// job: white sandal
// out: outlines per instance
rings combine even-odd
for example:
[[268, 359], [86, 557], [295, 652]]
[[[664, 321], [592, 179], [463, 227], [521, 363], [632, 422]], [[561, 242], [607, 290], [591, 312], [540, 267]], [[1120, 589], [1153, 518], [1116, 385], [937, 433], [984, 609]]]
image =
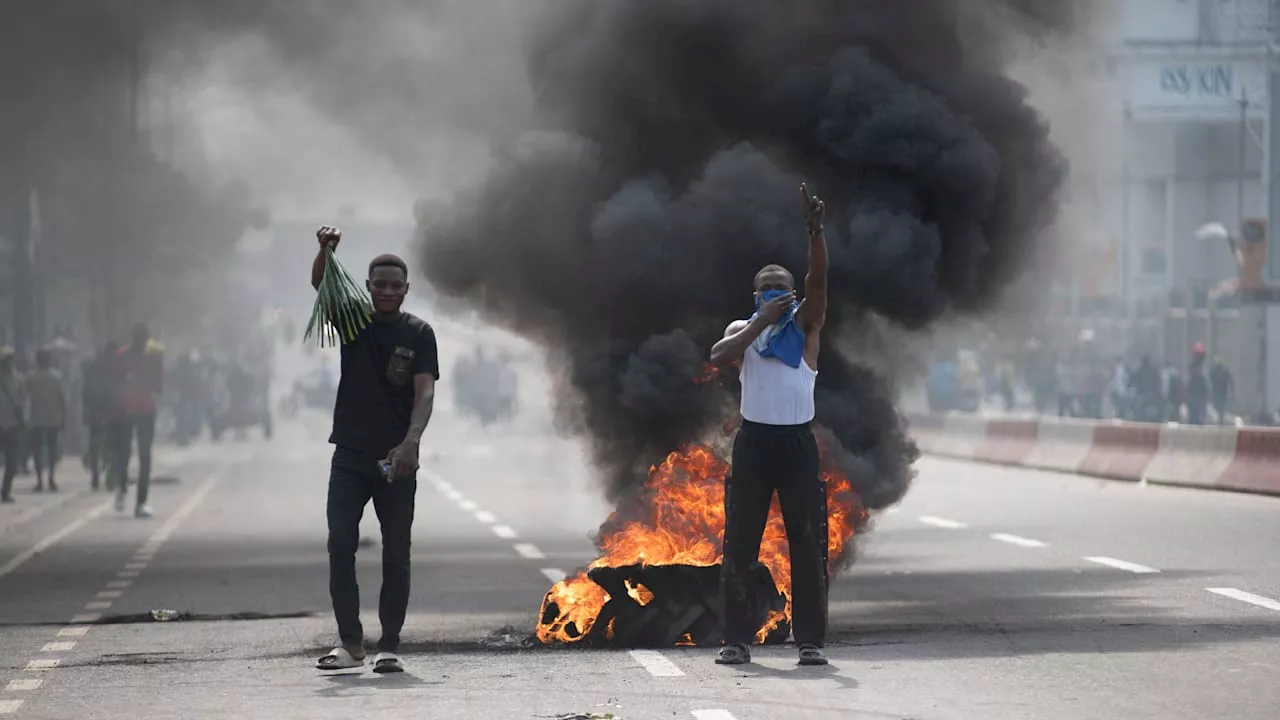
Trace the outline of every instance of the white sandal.
[[404, 672], [405, 668], [400, 659], [394, 653], [386, 652], [380, 652], [375, 656], [372, 669], [374, 673], [382, 674], [387, 673], [395, 673]]
[[355, 656], [345, 647], [336, 647], [317, 662], [317, 668], [321, 670], [339, 670], [363, 667], [365, 658], [362, 652], [359, 658]]

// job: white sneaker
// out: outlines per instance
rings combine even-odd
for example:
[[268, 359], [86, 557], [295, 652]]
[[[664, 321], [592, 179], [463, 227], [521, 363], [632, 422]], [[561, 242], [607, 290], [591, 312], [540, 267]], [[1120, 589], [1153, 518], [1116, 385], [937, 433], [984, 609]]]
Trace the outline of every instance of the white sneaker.
[[117, 493], [115, 500], [115, 510], [118, 512], [124, 512], [126, 505], [126, 496], [122, 493]]
[[153, 509], [148, 505], [140, 505], [135, 511], [135, 517], [142, 519], [153, 517]]

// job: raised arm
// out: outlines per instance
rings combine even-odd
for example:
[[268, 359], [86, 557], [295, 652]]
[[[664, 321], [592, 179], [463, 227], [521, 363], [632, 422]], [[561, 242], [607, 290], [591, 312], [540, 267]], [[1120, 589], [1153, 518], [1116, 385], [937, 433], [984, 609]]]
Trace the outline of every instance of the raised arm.
[[805, 280], [805, 295], [797, 314], [797, 319], [805, 333], [815, 333], [821, 330], [825, 322], [828, 301], [827, 297], [828, 251], [823, 225], [825, 206], [822, 200], [809, 194], [807, 186], [802, 184], [801, 189], [804, 206], [806, 227], [809, 239], [809, 265]]
[[311, 271], [311, 283], [314, 289], [318, 290], [323, 278], [326, 266], [325, 250], [326, 246], [336, 250], [337, 246], [341, 239], [341, 232], [338, 228], [330, 226], [322, 226], [317, 232], [317, 238], [319, 242], [319, 246]]

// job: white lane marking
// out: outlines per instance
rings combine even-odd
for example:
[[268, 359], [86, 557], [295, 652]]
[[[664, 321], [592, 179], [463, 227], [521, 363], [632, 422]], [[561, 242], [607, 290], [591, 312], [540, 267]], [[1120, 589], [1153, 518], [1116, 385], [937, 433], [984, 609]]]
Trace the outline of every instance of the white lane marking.
[[99, 516], [106, 512], [112, 505], [112, 501], [107, 501], [89, 511], [78, 519], [39, 541], [29, 549], [21, 553], [0, 568], [0, 579], [12, 573], [34, 557], [50, 548], [65, 538], [74, 533]]
[[84, 614], [76, 614], [71, 620], [72, 623], [97, 623], [101, 618], [101, 614], [95, 613], [88, 613]]
[[1118, 559], [1102, 556], [1083, 557], [1084, 560], [1137, 574], [1148, 574], [1159, 573], [1160, 570], [1146, 566]]
[[44, 681], [38, 678], [23, 678], [10, 681], [6, 687], [6, 691], [29, 691], [38, 689]]
[[108, 609], [112, 606], [112, 602], [107, 600], [100, 601], [94, 601], [90, 602], [85, 605], [85, 610], [104, 610]]
[[477, 520], [485, 524], [492, 524], [496, 522], [496, 516], [487, 511], [477, 511], [474, 515]]
[[513, 529], [505, 525], [495, 525], [490, 529], [499, 537], [503, 539], [514, 539], [517, 535]]
[[965, 529], [967, 525], [961, 522], [933, 516], [919, 516], [919, 521], [925, 524], [941, 528], [950, 529]]
[[478, 505], [474, 501], [467, 499], [468, 500], [463, 500], [457, 503], [460, 508], [465, 511], [469, 512], [473, 512], [478, 509]]
[[132, 560], [136, 562], [147, 563], [154, 559], [154, 554], [149, 554], [137, 553], [133, 556]]
[[0, 714], [12, 714], [17, 712], [21, 708], [25, 701], [23, 700], [4, 700], [0, 702]]
[[1280, 602], [1266, 597], [1257, 595], [1234, 588], [1205, 588], [1209, 592], [1275, 611], [1280, 611]]
[[28, 662], [25, 669], [29, 671], [46, 670], [57, 667], [60, 661], [57, 659], [39, 659], [37, 660], [32, 660]]
[[96, 597], [99, 599], [118, 599], [124, 594], [124, 590], [108, 590], [97, 593]]
[[455, 490], [450, 489], [443, 492], [449, 500], [456, 502], [460, 502], [466, 498], [459, 492]]
[[122, 570], [117, 573], [117, 577], [124, 578], [135, 578], [139, 576], [141, 570]]
[[[164, 544], [181, 523], [185, 521], [223, 478], [228, 475], [232, 467], [245, 460], [247, 456], [239, 455], [211, 473], [204, 481], [165, 523], [155, 531], [144, 547], [153, 547], [158, 548]], [[131, 564], [127, 564], [125, 569], [142, 569], [145, 565], [136, 568]]]
[[114, 580], [107, 583], [107, 588], [128, 588], [133, 584], [133, 580]]
[[1041, 548], [1047, 545], [1043, 542], [1033, 539], [1015, 535], [1003, 533], [994, 533], [990, 535], [991, 539], [1026, 548]]
[[553, 583], [558, 583], [564, 580], [567, 576], [565, 572], [559, 569], [553, 568], [542, 568], [540, 572]]
[[652, 650], [633, 650], [628, 654], [640, 665], [655, 677], [677, 677], [685, 675], [677, 666], [660, 652]]
[[76, 646], [76, 641], [59, 641], [46, 643], [42, 648], [41, 652], [64, 652], [72, 650]]
[[58, 637], [81, 637], [87, 634], [89, 628], [82, 626], [80, 627], [72, 627], [62, 628], [57, 634]]
[[727, 710], [721, 709], [707, 709], [703, 710], [695, 710], [691, 713], [696, 720], [738, 720], [735, 716]]
[[128, 563], [124, 566], [126, 570], [134, 571], [135, 570], [141, 570], [146, 569], [147, 563], [143, 562], [132, 562]]
[[547, 556], [533, 544], [523, 543], [516, 543], [514, 548], [518, 554], [527, 559], [543, 559]]

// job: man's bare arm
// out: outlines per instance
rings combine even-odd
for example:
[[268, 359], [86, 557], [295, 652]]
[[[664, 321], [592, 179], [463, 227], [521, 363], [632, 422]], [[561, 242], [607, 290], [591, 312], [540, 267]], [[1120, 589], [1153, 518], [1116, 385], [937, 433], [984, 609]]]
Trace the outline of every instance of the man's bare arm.
[[726, 330], [723, 338], [715, 343], [710, 353], [710, 364], [718, 367], [741, 359], [750, 345], [763, 333], [770, 323], [758, 315], [751, 321], [739, 320], [730, 324]]
[[433, 413], [435, 377], [430, 374], [419, 374], [414, 376], [414, 403], [409, 427], [405, 440], [414, 443], [419, 443]]
[[321, 246], [313, 262], [311, 273], [311, 283], [314, 289], [318, 290], [322, 280], [326, 266], [326, 259], [323, 246]]
[[805, 297], [797, 314], [797, 320], [805, 333], [815, 333], [821, 330], [825, 322], [828, 301], [827, 297], [828, 251], [823, 225], [825, 206], [821, 199], [810, 195], [807, 186], [802, 184], [801, 190], [805, 221], [809, 240], [809, 266], [805, 281]]
[[335, 249], [341, 238], [341, 232], [338, 228], [330, 226], [322, 226], [317, 232], [317, 237], [320, 246], [313, 262], [311, 273], [311, 283], [314, 289], [318, 290], [323, 278], [327, 263], [325, 253], [326, 246]]

